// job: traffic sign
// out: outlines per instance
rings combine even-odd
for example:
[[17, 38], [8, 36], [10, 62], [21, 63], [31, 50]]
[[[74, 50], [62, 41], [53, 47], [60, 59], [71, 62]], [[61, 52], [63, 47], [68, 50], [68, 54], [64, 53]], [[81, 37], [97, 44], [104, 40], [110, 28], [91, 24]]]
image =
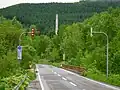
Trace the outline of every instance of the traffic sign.
[[17, 57], [20, 61], [22, 58], [22, 46], [18, 46], [17, 49], [17, 54], [18, 52]]

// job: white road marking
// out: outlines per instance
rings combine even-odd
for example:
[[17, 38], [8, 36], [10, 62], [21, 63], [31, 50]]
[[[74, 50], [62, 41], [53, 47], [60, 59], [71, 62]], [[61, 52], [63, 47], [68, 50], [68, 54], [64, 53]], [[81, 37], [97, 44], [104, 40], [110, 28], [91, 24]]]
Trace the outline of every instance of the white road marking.
[[61, 76], [59, 73], [58, 76]]
[[54, 74], [57, 74], [55, 71]]
[[103, 86], [105, 86], [112, 89], [119, 90], [120, 90], [119, 88], [115, 87], [102, 83], [99, 82], [85, 77], [79, 75], [70, 71], [68, 71], [64, 69], [61, 69], [71, 74], [78, 76], [78, 77], [83, 78], [89, 81], [99, 84]]
[[68, 80], [66, 78], [62, 77], [63, 80]]
[[85, 90], [87, 89], [82, 89]]
[[78, 86], [77, 85], [71, 82], [68, 82], [74, 86]]
[[37, 75], [38, 74], [39, 83], [40, 83], [42, 90], [45, 90], [41, 79], [39, 72], [37, 65], [36, 66], [36, 70], [38, 71]]

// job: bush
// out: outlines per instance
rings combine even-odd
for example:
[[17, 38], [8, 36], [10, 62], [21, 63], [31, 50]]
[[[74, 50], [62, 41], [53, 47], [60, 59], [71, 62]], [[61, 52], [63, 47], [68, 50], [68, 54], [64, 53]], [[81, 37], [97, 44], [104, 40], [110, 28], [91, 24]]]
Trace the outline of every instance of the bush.
[[[0, 68], [1, 66], [0, 71], [0, 76], [3, 77], [9, 76], [15, 74], [17, 69], [19, 69], [20, 68], [18, 60], [16, 58], [16, 53], [14, 52], [9, 51], [7, 54], [7, 56], [4, 55], [0, 60], [1, 64], [0, 62]], [[11, 72], [12, 72], [12, 73], [11, 74]]]

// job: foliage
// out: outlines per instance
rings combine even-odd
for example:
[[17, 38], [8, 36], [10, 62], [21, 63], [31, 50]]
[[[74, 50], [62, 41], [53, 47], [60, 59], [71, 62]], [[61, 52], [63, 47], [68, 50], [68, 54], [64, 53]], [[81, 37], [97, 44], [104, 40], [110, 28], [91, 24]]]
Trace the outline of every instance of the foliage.
[[[9, 77], [4, 78], [0, 80], [1, 83], [0, 86], [1, 89], [0, 90], [13, 90], [13, 88], [17, 85], [19, 85], [17, 84], [21, 82], [21, 80], [23, 80], [25, 76], [24, 72], [17, 72], [17, 75], [13, 75]], [[27, 84], [28, 85], [30, 81], [35, 79], [34, 76], [34, 74], [30, 71], [28, 71], [27, 74], [27, 76], [25, 80], [22, 84], [20, 88], [20, 90], [24, 90], [26, 86], [27, 88]]]
[[[16, 58], [16, 53], [14, 52], [8, 52], [6, 56], [5, 54], [0, 60], [1, 64], [0, 62], [1, 69], [0, 67], [0, 77], [4, 77], [8, 76], [13, 75], [16, 73], [16, 69], [19, 69], [19, 64]], [[11, 72], [12, 72], [12, 73], [11, 74]]]
[[[18, 59], [17, 61], [17, 56], [16, 49], [19, 42], [18, 43], [19, 39], [20, 34], [25, 30], [22, 27], [21, 23], [18, 21], [17, 21], [15, 17], [11, 20], [8, 20], [1, 16], [0, 19], [1, 23], [0, 21], [0, 90], [12, 90], [14, 86], [18, 84], [21, 79], [23, 78], [25, 71], [26, 70], [21, 67], [27, 67], [29, 63], [25, 61], [27, 61], [31, 59], [32, 62], [31, 55], [33, 55], [34, 50], [30, 51], [31, 49], [31, 48], [24, 54], [23, 55], [24, 58], [23, 59], [22, 63], [20, 65], [20, 61]], [[25, 40], [23, 40], [22, 44], [26, 43], [25, 42]], [[24, 85], [27, 85], [28, 81], [27, 80], [27, 84], [26, 81]], [[26, 55], [26, 59], [24, 56]], [[22, 64], [25, 63], [27, 64]], [[25, 52], [25, 49], [24, 50]]]
[[17, 24], [14, 23], [13, 25], [12, 20], [6, 20], [5, 18], [1, 17], [2, 23], [1, 21], [0, 28], [0, 47], [1, 45], [0, 50], [0, 63], [1, 61], [0, 66], [1, 64], [0, 73], [1, 73], [0, 76], [2, 77], [6, 76], [5, 77], [12, 74], [9, 72], [13, 72], [13, 74], [15, 73], [15, 69], [19, 66], [17, 61], [16, 58], [16, 50], [15, 52], [18, 42], [18, 37], [20, 34], [22, 27], [20, 29], [19, 25], [21, 24], [17, 21]]
[[120, 74], [110, 74], [108, 79], [107, 77], [106, 79], [106, 75], [95, 68], [91, 68], [93, 69], [89, 69], [86, 74], [87, 76], [86, 77], [96, 80], [102, 82], [113, 85], [118, 86], [120, 86]]

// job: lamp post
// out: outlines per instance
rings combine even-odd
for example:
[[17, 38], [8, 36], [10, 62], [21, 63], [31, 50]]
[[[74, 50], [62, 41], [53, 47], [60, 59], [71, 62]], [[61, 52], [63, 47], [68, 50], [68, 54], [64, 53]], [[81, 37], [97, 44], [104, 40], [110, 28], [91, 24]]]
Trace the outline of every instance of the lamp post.
[[[19, 37], [19, 47], [21, 44], [21, 39], [22, 35], [26, 33], [30, 33], [32, 38], [33, 38], [35, 33], [35, 29], [33, 27], [31, 32], [22, 32]], [[37, 33], [39, 33], [38, 31]]]
[[32, 33], [30, 32], [22, 32], [19, 37], [19, 47], [21, 44], [21, 38], [23, 34], [28, 33]]
[[94, 32], [96, 34], [101, 34], [105, 35], [107, 40], [106, 43], [107, 47], [106, 48], [107, 53], [106, 56], [106, 76], [108, 77], [109, 68], [108, 61], [109, 57], [108, 59], [108, 53], [109, 55], [108, 50], [109, 46], [108, 43], [109, 45], [108, 35], [106, 33], [102, 32], [97, 32], [93, 31], [92, 26], [91, 29], [91, 34], [90, 34], [92, 38]]
[[21, 46], [21, 38], [23, 34], [28, 33], [32, 33], [30, 32], [24, 32], [20, 34], [19, 39], [19, 47], [18, 45], [17, 50], [18, 54], [17, 57], [19, 61], [22, 60], [22, 48], [24, 47], [28, 47], [28, 45], [24, 46]]

